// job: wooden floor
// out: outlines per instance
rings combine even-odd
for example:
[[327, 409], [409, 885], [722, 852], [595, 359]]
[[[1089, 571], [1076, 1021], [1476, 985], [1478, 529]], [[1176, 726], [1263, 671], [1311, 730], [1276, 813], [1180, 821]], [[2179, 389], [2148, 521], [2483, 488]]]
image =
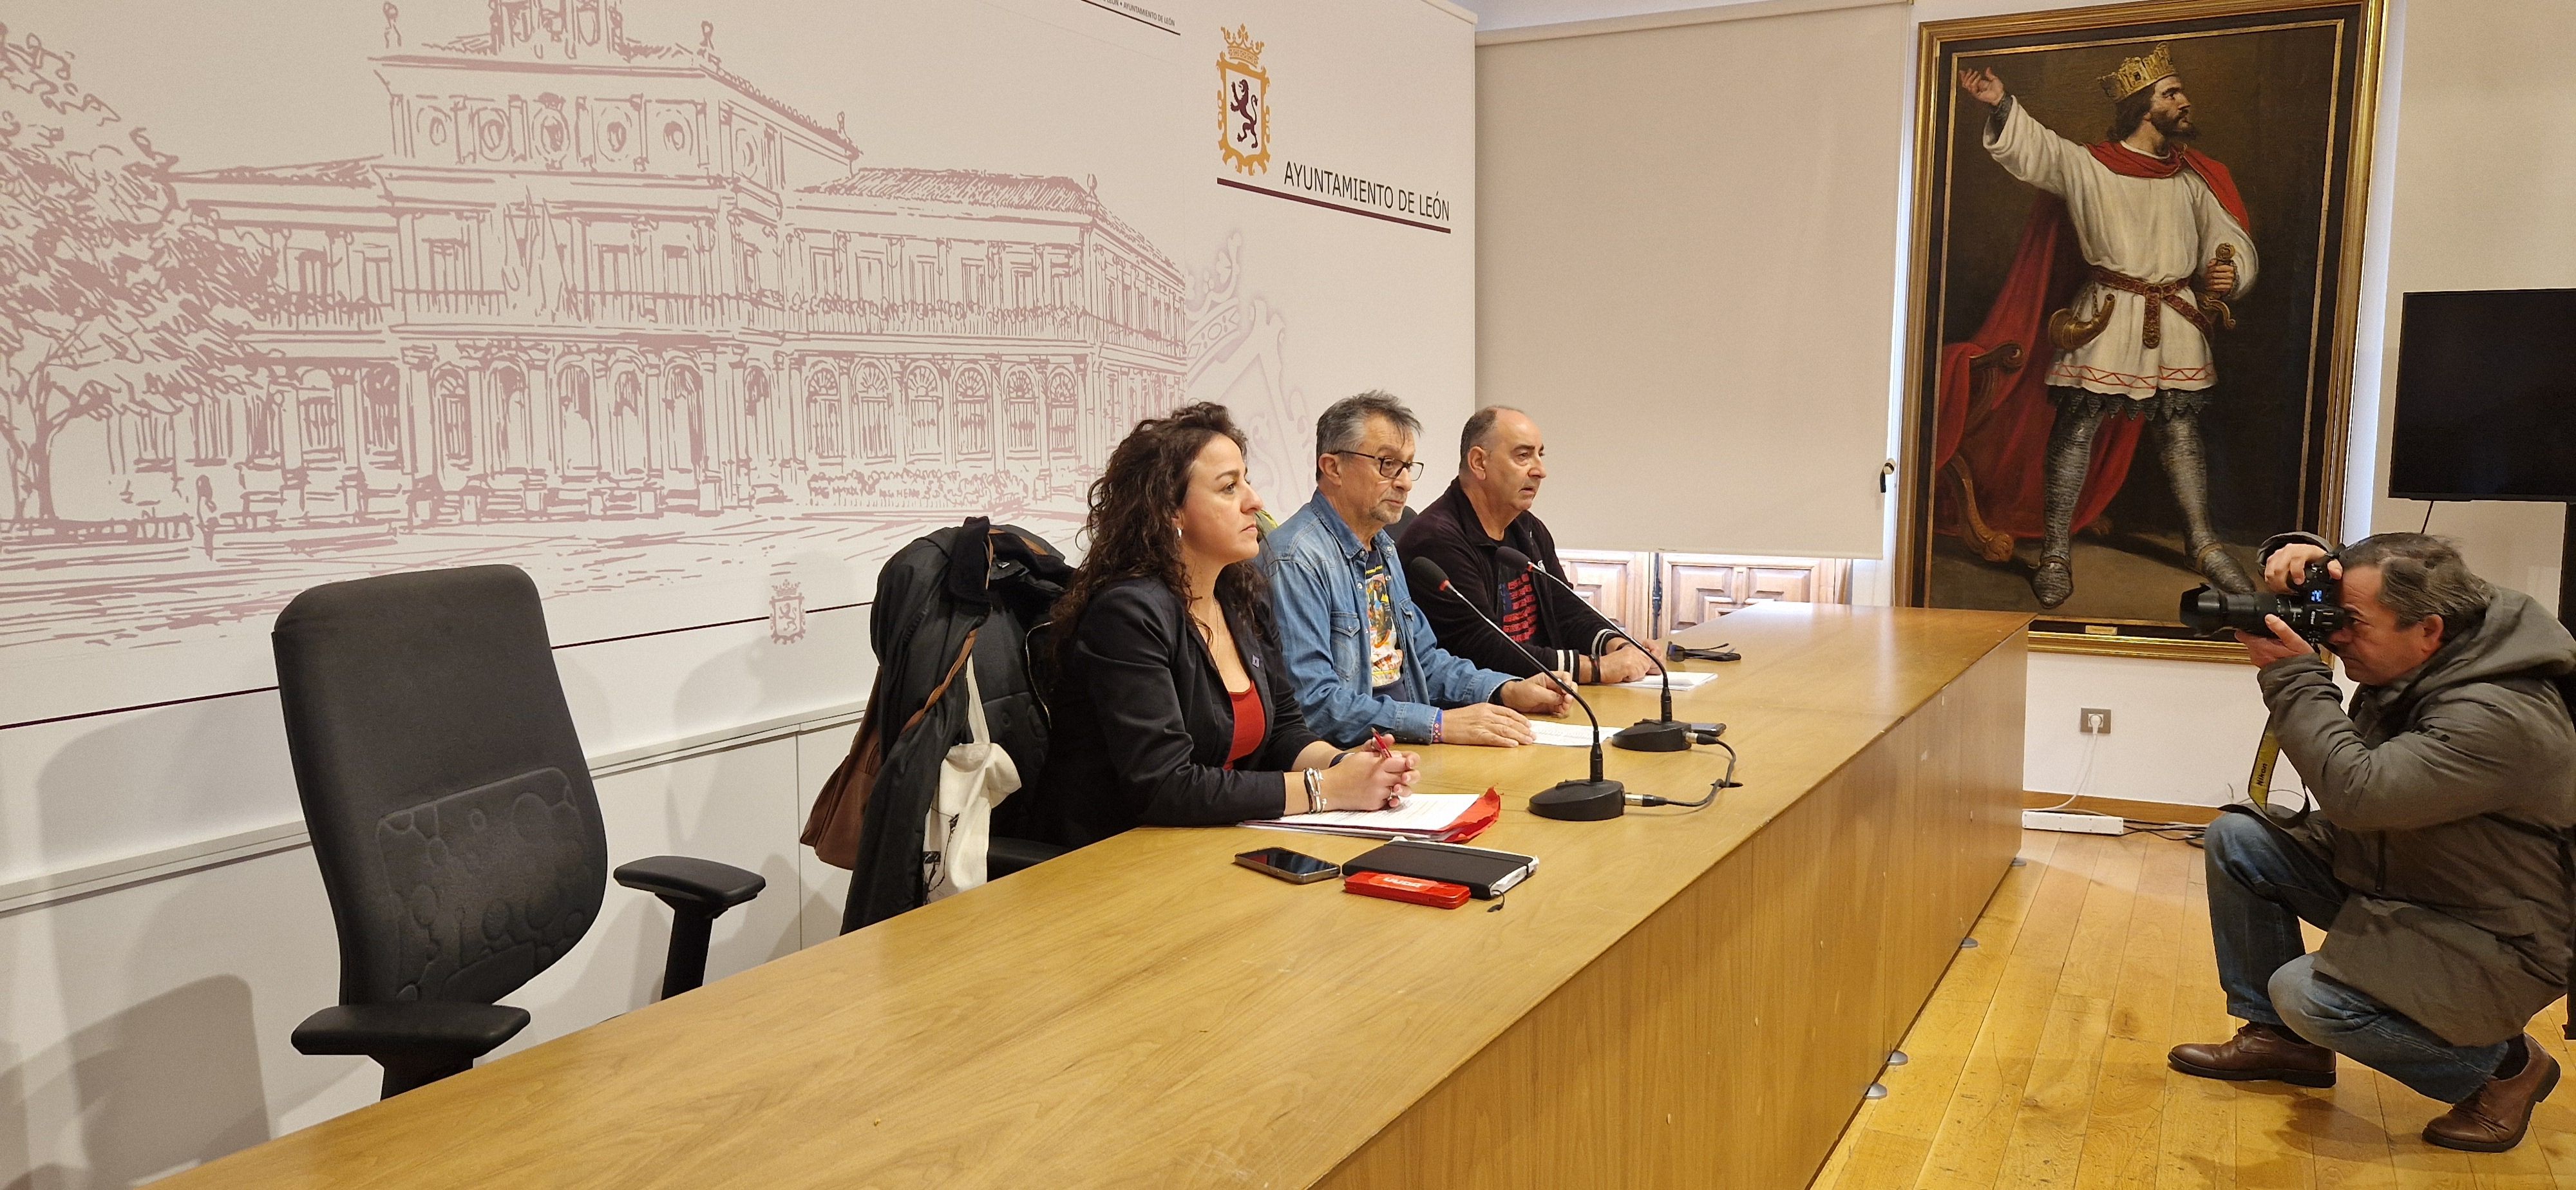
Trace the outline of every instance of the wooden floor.
[[[2191, 845], [2141, 834], [2122, 838], [2025, 832], [2022, 867], [2012, 869], [1975, 930], [1980, 947], [1961, 952], [1901, 1046], [1911, 1060], [1882, 1074], [1887, 1097], [1863, 1104], [1814, 1183], [1829, 1190], [1890, 1190], [1905, 1187], [2559, 1187], [2576, 1190], [2576, 1083], [2541, 1105], [2531, 1134], [2516, 1151], [2493, 1155], [2460, 1153], [2425, 1145], [2418, 1131], [2444, 1107], [2352, 1062], [2341, 1062], [2337, 1087], [2316, 1091], [2272, 1083], [2230, 1084], [2182, 1076], [2167, 1069], [2164, 1055], [2174, 1043], [2224, 1040], [2239, 1023], [2225, 1014], [2211, 950], [2202, 852]], [[2567, 1061], [2560, 1006], [2544, 1012], [2531, 1031]]]

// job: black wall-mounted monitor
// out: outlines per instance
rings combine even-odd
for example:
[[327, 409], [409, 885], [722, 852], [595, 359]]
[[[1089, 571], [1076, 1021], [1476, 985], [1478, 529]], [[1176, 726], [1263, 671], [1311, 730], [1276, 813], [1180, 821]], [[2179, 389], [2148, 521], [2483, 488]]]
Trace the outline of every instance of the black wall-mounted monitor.
[[2576, 503], [2576, 289], [2407, 293], [2403, 298], [2388, 495], [2422, 500], [2525, 500]]

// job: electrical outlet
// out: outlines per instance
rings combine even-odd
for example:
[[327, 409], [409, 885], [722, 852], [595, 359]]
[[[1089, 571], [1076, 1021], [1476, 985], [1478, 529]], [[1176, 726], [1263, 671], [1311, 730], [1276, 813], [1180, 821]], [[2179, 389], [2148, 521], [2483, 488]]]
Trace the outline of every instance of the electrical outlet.
[[2111, 710], [2103, 708], [2082, 708], [2079, 713], [2079, 730], [2081, 734], [2108, 734], [2111, 729]]

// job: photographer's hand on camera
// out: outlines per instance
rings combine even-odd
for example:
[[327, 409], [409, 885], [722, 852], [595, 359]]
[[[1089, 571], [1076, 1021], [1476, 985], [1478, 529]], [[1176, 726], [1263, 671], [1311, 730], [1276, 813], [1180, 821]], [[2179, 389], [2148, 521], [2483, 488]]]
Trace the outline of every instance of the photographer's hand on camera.
[[2282, 545], [2268, 556], [2263, 563], [2263, 582], [2267, 590], [2277, 594], [2289, 594], [2298, 586], [2310, 564], [2325, 558], [2329, 577], [2338, 583], [2344, 578], [2342, 562], [2324, 548], [2303, 542], [2292, 542]]
[[[2259, 554], [2264, 578], [2262, 591], [2232, 592], [2205, 585], [2182, 594], [2177, 615], [2188, 628], [2215, 635], [2224, 630], [2246, 647], [2259, 665], [2293, 656], [2310, 654], [2346, 628], [2350, 616], [2342, 598], [2343, 564], [2327, 543], [2311, 534], [2285, 534], [2268, 540]], [[2296, 648], [2282, 642], [2302, 641]]]
[[[2250, 660], [2259, 667], [2268, 666], [2275, 662], [2298, 656], [2313, 656], [2315, 651], [2309, 642], [2299, 636], [2278, 616], [2266, 616], [2265, 623], [2272, 633], [2268, 636], [2235, 631], [2235, 639], [2246, 648]], [[2267, 583], [2271, 579], [2267, 569]]]

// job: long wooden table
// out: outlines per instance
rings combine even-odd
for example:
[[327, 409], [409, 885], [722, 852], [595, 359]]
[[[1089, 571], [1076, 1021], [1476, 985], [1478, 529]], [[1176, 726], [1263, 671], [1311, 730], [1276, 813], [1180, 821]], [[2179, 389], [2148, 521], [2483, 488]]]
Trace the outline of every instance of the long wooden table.
[[[1746, 657], [1676, 703], [1679, 718], [1728, 721], [1741, 783], [1706, 810], [1643, 809], [1597, 824], [1538, 820], [1521, 808], [1528, 794], [1585, 769], [1582, 749], [1426, 749], [1426, 790], [1503, 790], [1506, 814], [1480, 842], [1542, 857], [1539, 873], [1503, 900], [1446, 912], [1279, 882], [1229, 864], [1232, 853], [1279, 843], [1346, 860], [1366, 841], [1232, 829], [1136, 830], [996, 883], [178, 1175], [167, 1187], [610, 1186], [1787, 1187], [1808, 1181], [1998, 883], [2016, 847], [2024, 711], [2024, 617], [1983, 613], [1775, 604], [1739, 612], [1689, 635], [1731, 641]], [[1673, 754], [1609, 753], [1609, 774], [1641, 792], [1696, 798], [1725, 767], [1716, 748]], [[1654, 695], [1614, 689], [1591, 695], [1607, 726], [1652, 714]]]

